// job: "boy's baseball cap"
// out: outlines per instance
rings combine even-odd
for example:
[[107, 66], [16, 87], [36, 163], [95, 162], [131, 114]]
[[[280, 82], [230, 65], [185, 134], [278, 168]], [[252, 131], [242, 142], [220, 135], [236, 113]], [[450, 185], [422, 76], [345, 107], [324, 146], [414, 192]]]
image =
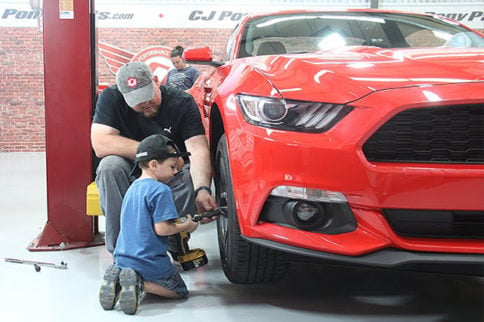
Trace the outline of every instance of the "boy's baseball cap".
[[142, 62], [131, 62], [122, 66], [118, 71], [116, 75], [116, 83], [125, 100], [130, 107], [133, 107], [143, 102], [149, 101], [153, 98], [154, 92], [152, 83], [153, 79], [153, 75], [149, 66]]
[[[185, 157], [190, 156], [190, 152], [180, 152], [174, 141], [163, 135], [159, 134], [154, 134], [142, 140], [138, 146], [136, 153], [135, 160], [135, 165], [132, 170], [130, 176], [135, 175], [138, 168], [138, 164], [140, 161], [158, 159], [166, 159], [172, 157]], [[168, 152], [168, 145], [170, 145], [174, 148], [176, 152]]]

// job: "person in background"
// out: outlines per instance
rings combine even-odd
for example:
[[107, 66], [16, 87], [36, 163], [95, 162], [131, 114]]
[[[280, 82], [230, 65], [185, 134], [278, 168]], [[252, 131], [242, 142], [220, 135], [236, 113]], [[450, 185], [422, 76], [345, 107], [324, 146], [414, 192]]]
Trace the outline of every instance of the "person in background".
[[175, 68], [172, 69], [168, 72], [166, 84], [167, 86], [176, 87], [183, 90], [186, 90], [191, 88], [197, 79], [200, 73], [199, 70], [194, 67], [189, 65], [184, 61], [182, 57], [184, 48], [180, 46], [176, 46], [172, 51], [170, 56], [173, 64]]

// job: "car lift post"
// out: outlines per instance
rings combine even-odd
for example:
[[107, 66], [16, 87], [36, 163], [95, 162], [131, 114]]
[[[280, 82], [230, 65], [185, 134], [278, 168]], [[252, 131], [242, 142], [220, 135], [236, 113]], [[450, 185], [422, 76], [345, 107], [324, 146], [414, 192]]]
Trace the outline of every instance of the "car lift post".
[[95, 219], [86, 215], [86, 187], [92, 180], [92, 155], [90, 141], [90, 132], [91, 112], [94, 101], [96, 82], [94, 15], [94, 0], [79, 1], [69, 0], [63, 1], [43, 1], [43, 18], [44, 66], [45, 103], [46, 176], [47, 180], [47, 202], [48, 220], [42, 232], [27, 248], [31, 251], [61, 250], [93, 246], [103, 243], [95, 241], [96, 224]]

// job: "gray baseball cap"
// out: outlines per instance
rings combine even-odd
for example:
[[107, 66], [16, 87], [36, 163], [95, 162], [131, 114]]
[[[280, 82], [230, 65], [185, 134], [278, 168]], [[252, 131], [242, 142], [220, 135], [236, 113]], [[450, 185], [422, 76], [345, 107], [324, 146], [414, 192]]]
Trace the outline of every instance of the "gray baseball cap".
[[118, 71], [116, 75], [116, 83], [125, 100], [130, 107], [133, 107], [141, 103], [151, 100], [154, 95], [154, 91], [152, 83], [153, 79], [153, 75], [149, 66], [142, 62], [131, 62], [122, 66]]

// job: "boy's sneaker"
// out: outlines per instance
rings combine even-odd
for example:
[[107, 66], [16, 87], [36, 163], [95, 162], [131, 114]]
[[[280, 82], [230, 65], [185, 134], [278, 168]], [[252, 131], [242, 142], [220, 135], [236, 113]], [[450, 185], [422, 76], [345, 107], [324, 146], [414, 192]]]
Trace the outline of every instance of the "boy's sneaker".
[[115, 264], [111, 264], [106, 270], [104, 274], [103, 280], [103, 284], [101, 286], [99, 293], [99, 300], [101, 305], [104, 310], [112, 310], [117, 302], [119, 293], [121, 288], [118, 282], [119, 280], [120, 271], [121, 271], [119, 266]]
[[142, 295], [143, 287], [143, 283], [140, 276], [131, 268], [126, 268], [121, 271], [119, 281], [121, 286], [121, 290], [119, 298], [120, 307], [123, 312], [131, 315], [136, 313], [138, 306], [139, 301]]

